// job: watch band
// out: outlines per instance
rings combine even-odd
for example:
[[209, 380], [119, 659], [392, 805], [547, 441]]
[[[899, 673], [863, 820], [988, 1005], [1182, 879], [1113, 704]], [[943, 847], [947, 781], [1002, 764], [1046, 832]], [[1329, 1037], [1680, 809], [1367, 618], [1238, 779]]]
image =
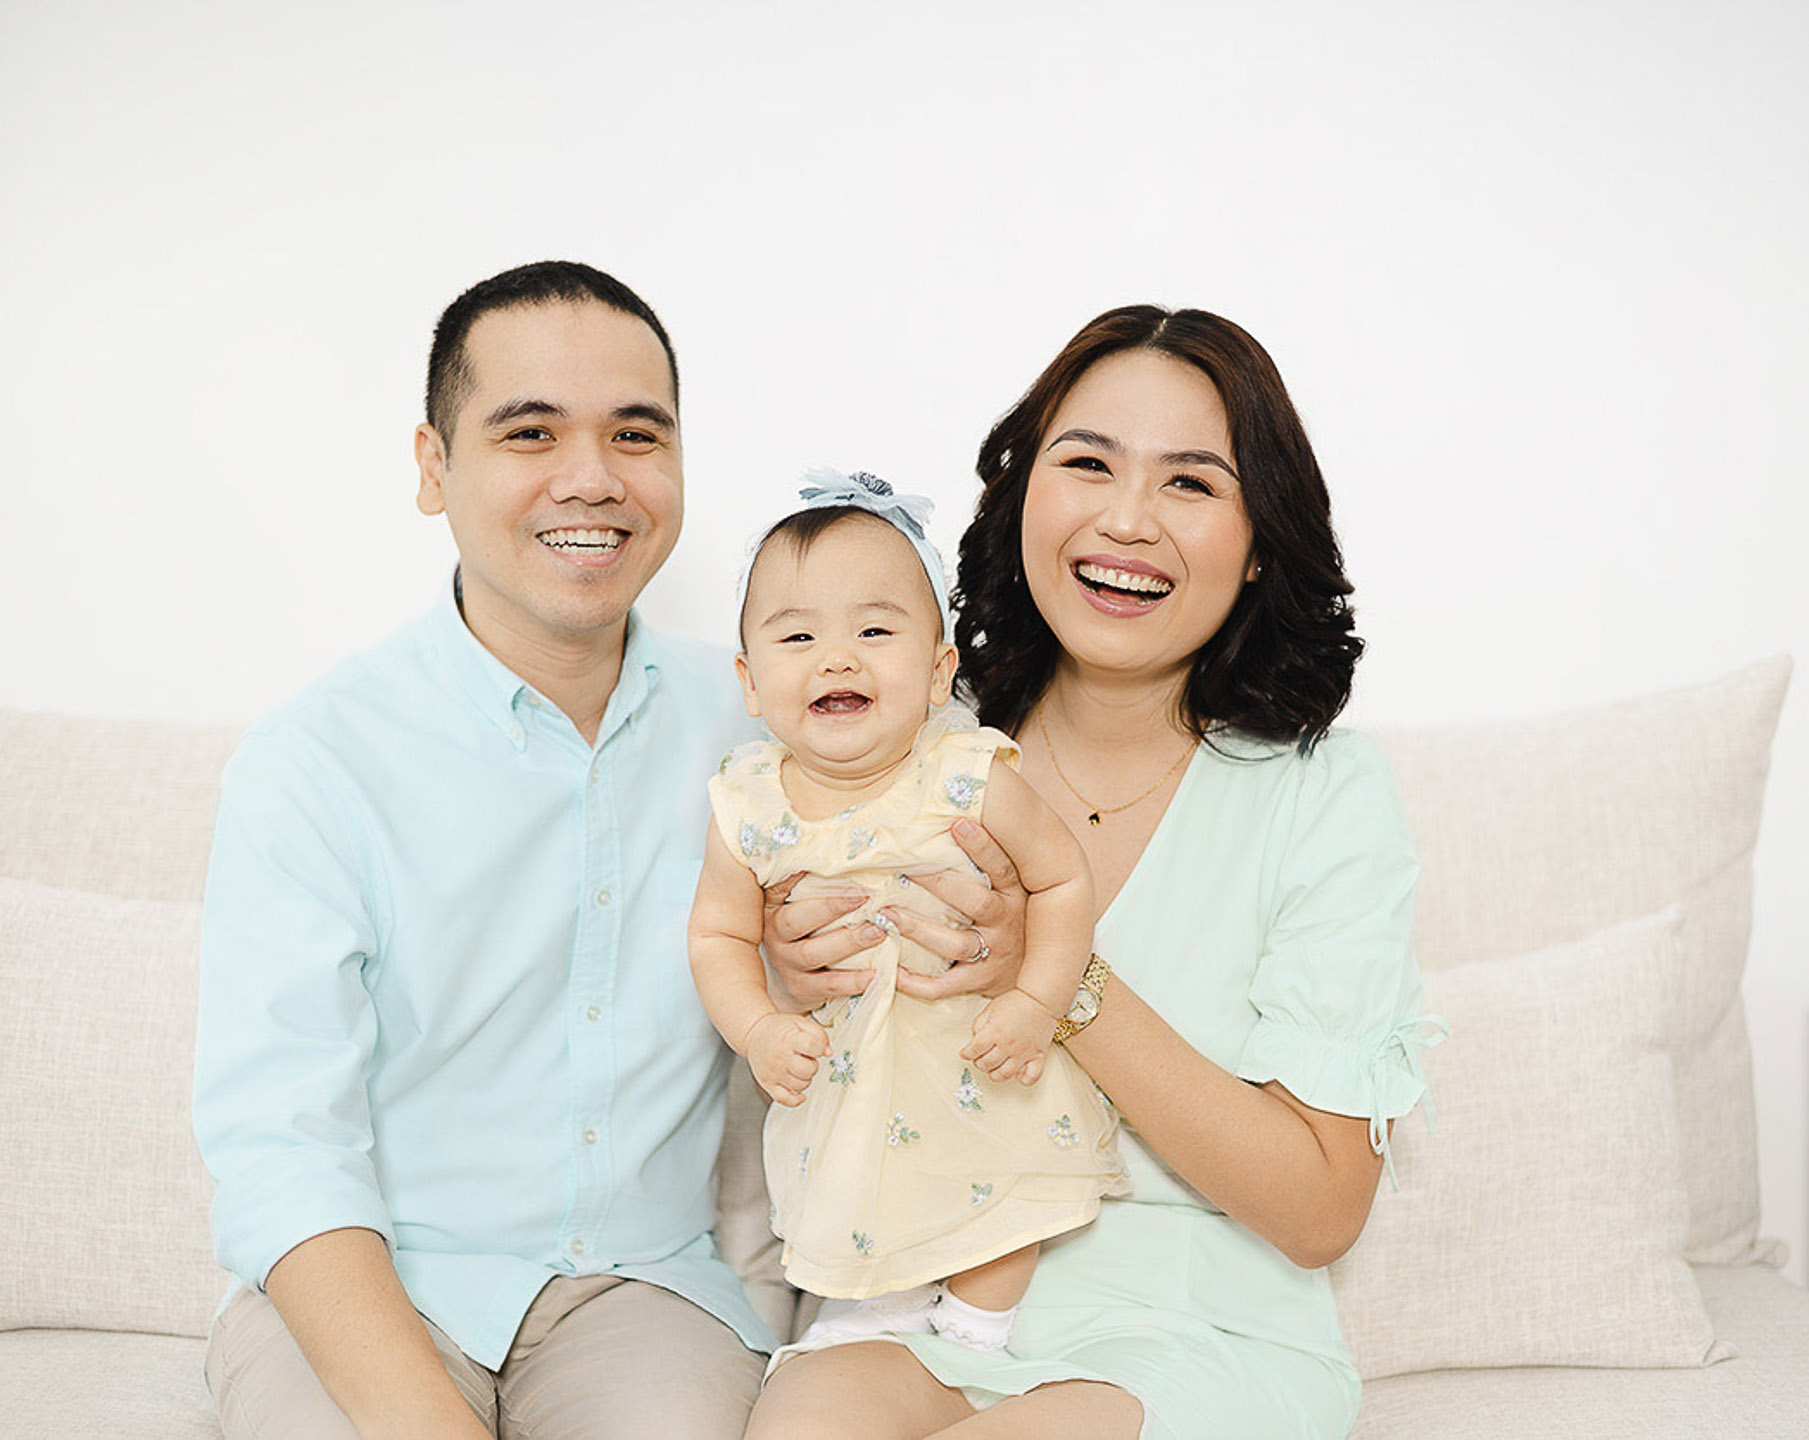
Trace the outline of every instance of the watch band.
[[1058, 1020], [1052, 1038], [1054, 1043], [1062, 1043], [1091, 1023], [1099, 1012], [1104, 990], [1112, 972], [1108, 963], [1096, 953], [1090, 956], [1074, 1001], [1067, 1013]]

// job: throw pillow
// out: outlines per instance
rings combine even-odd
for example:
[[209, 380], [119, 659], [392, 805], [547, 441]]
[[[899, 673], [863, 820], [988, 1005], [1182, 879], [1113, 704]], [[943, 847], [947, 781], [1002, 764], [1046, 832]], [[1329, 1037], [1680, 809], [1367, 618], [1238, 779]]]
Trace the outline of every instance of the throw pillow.
[[200, 1336], [228, 1282], [211, 1260], [207, 1212], [211, 1190], [188, 1126], [199, 937], [198, 904], [132, 900], [0, 878], [0, 1096], [0, 1148], [10, 1176], [0, 1188], [0, 1233], [8, 1236], [10, 1259], [0, 1270], [0, 1328], [74, 1327]]
[[1426, 1008], [1447, 1019], [1452, 1038], [1421, 1059], [1436, 1108], [1437, 1132], [1428, 1138], [1422, 1111], [1396, 1124], [1392, 1144], [1399, 1191], [1383, 1183], [1364, 1235], [1331, 1272], [1342, 1324], [1361, 1374], [1367, 1379], [1426, 1369], [1523, 1366], [1697, 1366], [1723, 1357], [1683, 1250], [1689, 1217], [1672, 1057], [1682, 962], [1678, 911], [1672, 910], [1524, 957], [1467, 965], [1426, 976]]

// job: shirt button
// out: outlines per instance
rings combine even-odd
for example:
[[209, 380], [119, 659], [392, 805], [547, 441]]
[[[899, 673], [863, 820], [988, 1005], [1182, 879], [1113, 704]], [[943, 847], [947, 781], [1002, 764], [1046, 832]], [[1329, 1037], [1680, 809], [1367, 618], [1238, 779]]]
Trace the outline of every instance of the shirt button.
[[588, 1021], [595, 1022], [600, 1020], [602, 1011], [598, 1005], [592, 1004], [587, 1007], [585, 1014]]
[[585, 1245], [582, 1239], [574, 1237], [569, 1248], [574, 1255], [580, 1255], [584, 1253]]
[[593, 1129], [586, 1129], [583, 1133], [583, 1140], [588, 1145], [593, 1145], [597, 1143], [598, 1137], [597, 1132]]
[[511, 725], [508, 733], [509, 737], [512, 741], [519, 742], [523, 739], [525, 733], [523, 729], [519, 724]]
[[597, 906], [608, 906], [611, 902], [612, 897], [609, 889], [600, 889], [596, 892], [595, 899]]

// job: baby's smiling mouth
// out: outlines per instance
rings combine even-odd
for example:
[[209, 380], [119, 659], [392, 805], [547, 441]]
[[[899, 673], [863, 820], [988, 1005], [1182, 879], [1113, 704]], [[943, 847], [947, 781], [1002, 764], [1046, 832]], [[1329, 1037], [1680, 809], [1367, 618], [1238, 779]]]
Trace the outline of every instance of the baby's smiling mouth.
[[809, 709], [815, 714], [833, 716], [857, 714], [870, 707], [872, 703], [870, 697], [851, 690], [836, 690], [828, 693], [811, 702]]

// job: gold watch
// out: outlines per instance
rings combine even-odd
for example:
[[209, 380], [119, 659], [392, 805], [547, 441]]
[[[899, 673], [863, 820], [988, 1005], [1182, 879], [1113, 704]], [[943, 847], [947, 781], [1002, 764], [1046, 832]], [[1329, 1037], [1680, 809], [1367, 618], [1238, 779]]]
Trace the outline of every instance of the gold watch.
[[1109, 964], [1096, 953], [1090, 956], [1073, 1003], [1069, 1009], [1057, 1022], [1053, 1035], [1053, 1043], [1062, 1043], [1091, 1023], [1099, 1012], [1104, 989], [1112, 973]]

